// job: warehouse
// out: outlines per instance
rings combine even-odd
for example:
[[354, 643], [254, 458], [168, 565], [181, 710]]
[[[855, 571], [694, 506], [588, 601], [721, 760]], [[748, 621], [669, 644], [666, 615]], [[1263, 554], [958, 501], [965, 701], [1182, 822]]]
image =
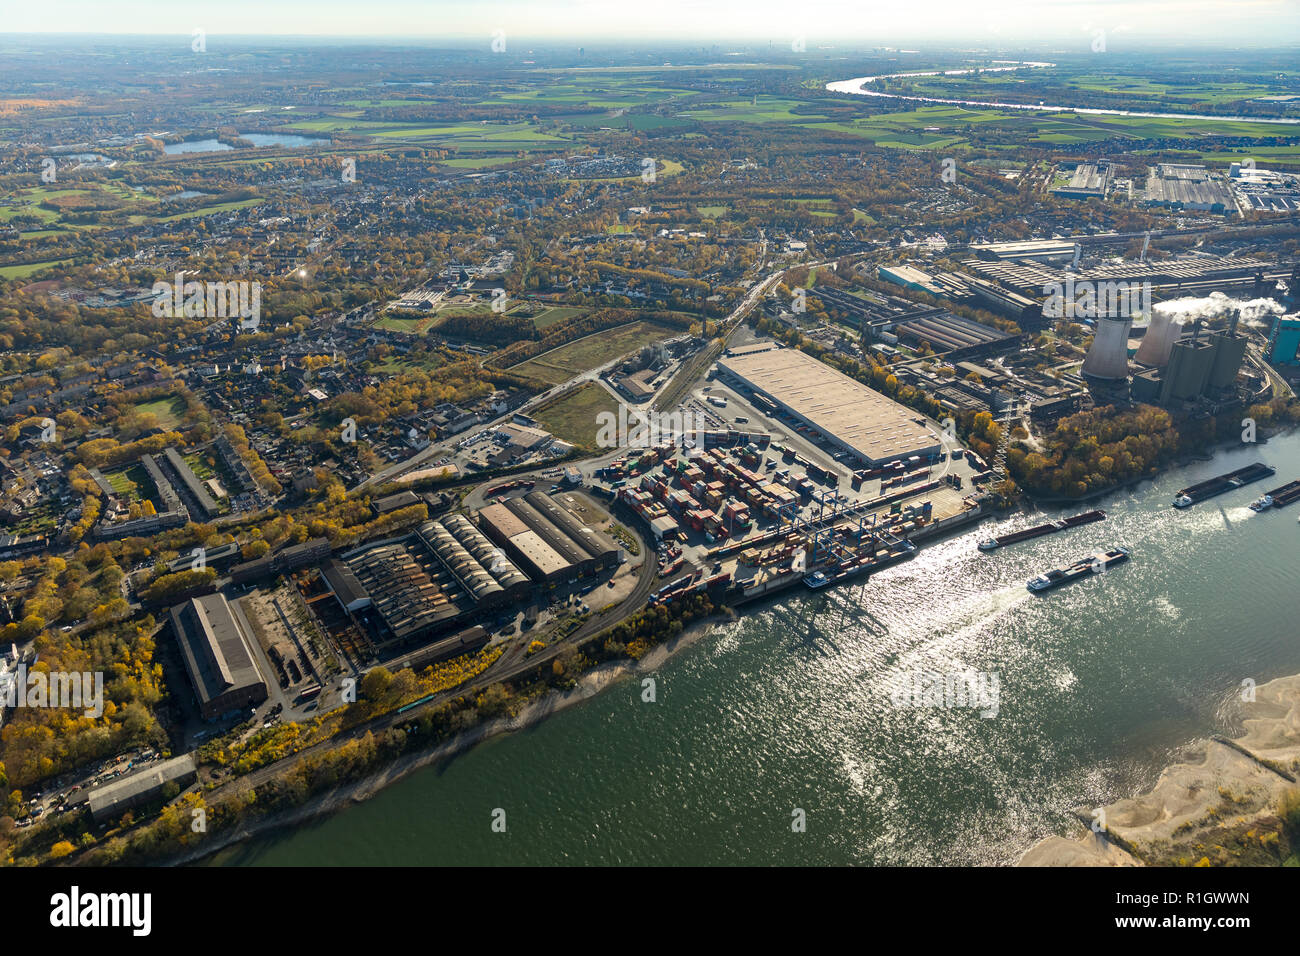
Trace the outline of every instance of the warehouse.
[[574, 514], [547, 495], [535, 491], [525, 495], [525, 500], [570, 539], [578, 544], [593, 560], [596, 571], [611, 567], [617, 563], [619, 548], [608, 536], [582, 523]]
[[569, 578], [584, 577], [594, 573], [595, 567], [592, 557], [565, 533], [553, 524], [536, 508], [523, 498], [513, 498], [504, 502], [505, 506], [554, 551], [563, 557], [570, 570]]
[[518, 515], [500, 502], [484, 507], [478, 514], [479, 525], [484, 534], [499, 545], [513, 561], [523, 568], [536, 582], [555, 583], [577, 576], [569, 560], [555, 550]]
[[750, 355], [725, 355], [717, 363], [720, 374], [773, 401], [780, 409], [824, 436], [828, 441], [871, 468], [896, 459], [938, 453], [940, 445], [936, 436], [916, 421], [916, 413], [800, 351], [782, 348]]
[[252, 644], [224, 596], [218, 593], [195, 598], [171, 609], [169, 617], [204, 719], [213, 719], [233, 710], [255, 706], [268, 698], [267, 686], [253, 656]]
[[927, 343], [935, 353], [944, 353], [949, 360], [956, 360], [1007, 347], [1016, 341], [1016, 337], [991, 327], [946, 313], [909, 320], [896, 326], [895, 333], [899, 339], [916, 344]]
[[412, 550], [400, 544], [388, 544], [372, 548], [349, 558], [347, 563], [363, 589], [371, 598], [372, 605], [394, 640], [403, 641], [449, 627], [474, 605], [450, 575], [441, 580], [436, 579], [429, 567], [419, 562]]

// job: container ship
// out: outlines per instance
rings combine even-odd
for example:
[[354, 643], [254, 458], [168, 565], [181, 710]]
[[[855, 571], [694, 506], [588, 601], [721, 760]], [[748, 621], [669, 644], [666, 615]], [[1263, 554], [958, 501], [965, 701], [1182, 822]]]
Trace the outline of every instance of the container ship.
[[1100, 510], [1092, 510], [1049, 523], [999, 536], [987, 538], [980, 541], [977, 546], [980, 551], [991, 552], [1005, 546], [1102, 520], [1106, 518], [1105, 512]]
[[1300, 479], [1296, 479], [1280, 487], [1267, 492], [1249, 506], [1258, 513], [1271, 508], [1282, 508], [1300, 499]]
[[1033, 592], [1047, 591], [1095, 573], [1102, 573], [1114, 565], [1126, 561], [1131, 553], [1128, 548], [1118, 547], [1086, 557], [1063, 569], [1054, 569], [1038, 576], [1027, 582], [1027, 589]]
[[1275, 469], [1262, 463], [1256, 463], [1240, 469], [1215, 477], [1180, 490], [1173, 500], [1174, 507], [1184, 509], [1225, 492], [1274, 475]]

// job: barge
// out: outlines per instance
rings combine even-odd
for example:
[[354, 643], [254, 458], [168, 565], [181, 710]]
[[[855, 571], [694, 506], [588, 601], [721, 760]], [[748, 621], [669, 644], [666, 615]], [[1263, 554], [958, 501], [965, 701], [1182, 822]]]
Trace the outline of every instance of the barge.
[[1275, 469], [1265, 464], [1258, 462], [1240, 469], [1215, 477], [1180, 490], [1173, 500], [1173, 507], [1184, 509], [1200, 502], [1275, 474]]
[[1130, 553], [1128, 548], [1118, 547], [1086, 557], [1065, 568], [1051, 570], [1039, 575], [1027, 582], [1027, 589], [1033, 592], [1042, 592], [1056, 588], [1092, 574], [1101, 574], [1114, 565], [1128, 560]]
[[1031, 528], [981, 540], [977, 546], [980, 551], [991, 552], [1001, 547], [1106, 519], [1105, 511], [1093, 510]]
[[1258, 513], [1271, 508], [1282, 508], [1300, 499], [1300, 479], [1296, 479], [1284, 485], [1267, 492], [1249, 506]]

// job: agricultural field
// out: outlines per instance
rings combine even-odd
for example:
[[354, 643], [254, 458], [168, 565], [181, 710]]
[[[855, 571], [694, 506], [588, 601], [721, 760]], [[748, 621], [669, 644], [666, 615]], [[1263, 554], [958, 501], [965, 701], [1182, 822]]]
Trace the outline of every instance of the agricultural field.
[[587, 383], [571, 393], [539, 410], [533, 411], [532, 416], [548, 431], [557, 437], [587, 450], [595, 451], [598, 426], [598, 415], [607, 412], [617, 415], [619, 402], [599, 383]]
[[512, 367], [511, 371], [552, 384], [559, 384], [587, 371], [601, 366], [643, 346], [672, 336], [675, 331], [648, 321], [637, 321], [582, 338]]

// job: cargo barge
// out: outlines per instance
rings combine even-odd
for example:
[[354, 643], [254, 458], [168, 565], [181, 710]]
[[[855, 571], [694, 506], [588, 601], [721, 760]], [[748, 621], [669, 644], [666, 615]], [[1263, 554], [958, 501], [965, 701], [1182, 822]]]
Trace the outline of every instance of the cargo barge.
[[1228, 491], [1276, 474], [1275, 469], [1262, 463], [1254, 463], [1243, 468], [1215, 477], [1180, 490], [1173, 500], [1174, 507], [1183, 509]]
[[1261, 512], [1270, 508], [1282, 508], [1300, 499], [1300, 479], [1296, 479], [1284, 485], [1265, 493], [1262, 497], [1256, 500], [1250, 507], [1257, 512]]
[[1101, 574], [1114, 565], [1129, 560], [1130, 550], [1121, 546], [1104, 552], [1100, 552], [1082, 559], [1063, 569], [1055, 569], [1039, 575], [1027, 582], [1027, 589], [1035, 593], [1050, 590], [1092, 574]]
[[991, 552], [1001, 547], [1065, 530], [1105, 519], [1105, 511], [1093, 510], [1031, 528], [981, 540], [977, 546], [980, 551]]
[[803, 578], [804, 585], [813, 590], [854, 578], [862, 574], [882, 569], [900, 561], [909, 559], [917, 554], [917, 547], [914, 543], [904, 540], [882, 553], [851, 558], [835, 567], [812, 572]]

